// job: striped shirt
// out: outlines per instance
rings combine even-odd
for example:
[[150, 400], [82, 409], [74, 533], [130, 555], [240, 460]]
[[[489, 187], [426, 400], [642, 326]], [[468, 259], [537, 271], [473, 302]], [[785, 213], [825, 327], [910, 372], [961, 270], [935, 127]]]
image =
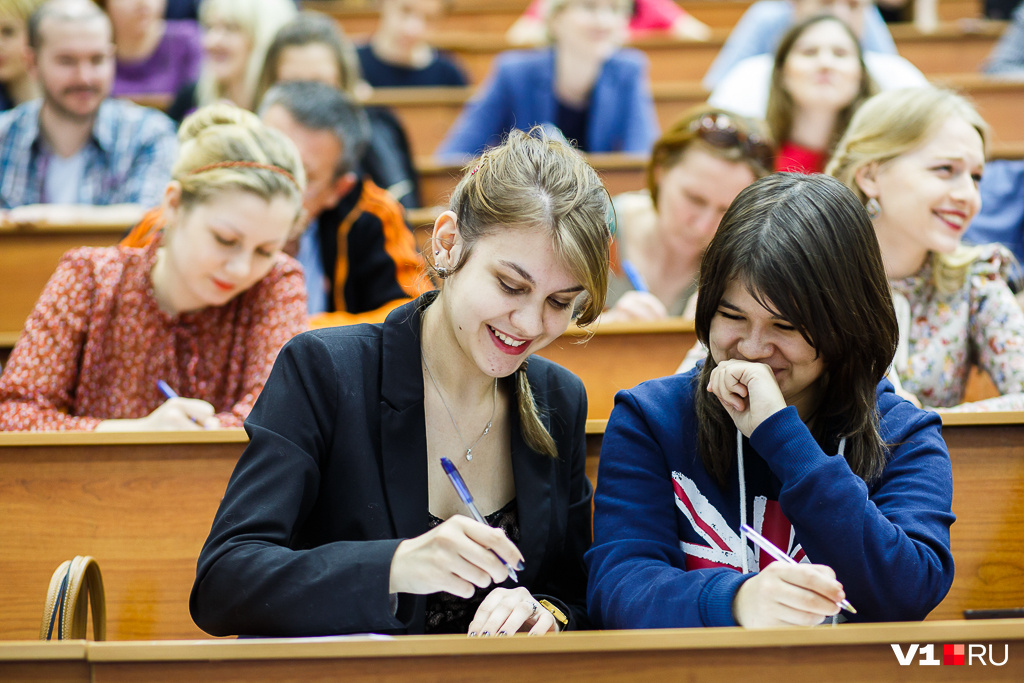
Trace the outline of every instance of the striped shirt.
[[[98, 110], [90, 139], [81, 151], [85, 155], [83, 176], [77, 203], [94, 205], [137, 204], [152, 206], [159, 204], [170, 177], [170, 170], [178, 150], [174, 124], [160, 112], [115, 99], [106, 99]], [[0, 208], [10, 208], [30, 204], [48, 203], [45, 190], [46, 169], [51, 154], [43, 143], [38, 121], [43, 100], [33, 100], [0, 115]]]

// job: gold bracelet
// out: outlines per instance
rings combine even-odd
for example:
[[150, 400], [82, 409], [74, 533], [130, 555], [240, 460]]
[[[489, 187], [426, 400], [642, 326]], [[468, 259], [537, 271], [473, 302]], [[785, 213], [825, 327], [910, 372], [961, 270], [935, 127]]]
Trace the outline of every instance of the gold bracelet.
[[541, 606], [551, 613], [562, 629], [566, 628], [568, 624], [568, 619], [564, 613], [557, 607], [549, 601], [543, 599], [538, 601]]

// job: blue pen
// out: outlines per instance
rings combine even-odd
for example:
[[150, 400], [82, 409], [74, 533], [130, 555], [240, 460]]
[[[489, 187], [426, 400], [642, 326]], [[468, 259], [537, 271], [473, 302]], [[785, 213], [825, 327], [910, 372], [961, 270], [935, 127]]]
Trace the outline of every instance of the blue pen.
[[[179, 396], [164, 380], [157, 380], [157, 386], [159, 390], [167, 399], [178, 398]], [[202, 426], [200, 422], [190, 415], [189, 418], [193, 423]]]
[[[469, 490], [455, 465], [446, 457], [441, 457], [441, 463], [445, 472], [458, 494], [460, 498], [469, 510], [473, 518], [480, 523], [487, 525], [487, 522], [476, 506]], [[495, 551], [491, 550], [507, 569], [509, 577], [514, 581], [518, 583], [518, 577], [516, 571], [499, 555]]]
[[645, 293], [650, 292], [642, 276], [634, 265], [628, 260], [622, 260], [621, 267], [634, 290]]

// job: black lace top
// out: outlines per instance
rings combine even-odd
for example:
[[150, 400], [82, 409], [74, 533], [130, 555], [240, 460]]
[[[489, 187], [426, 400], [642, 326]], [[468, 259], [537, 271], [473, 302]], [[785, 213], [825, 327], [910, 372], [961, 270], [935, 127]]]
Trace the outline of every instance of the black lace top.
[[[471, 599], [464, 599], [445, 592], [431, 594], [426, 597], [426, 613], [425, 632], [429, 634], [434, 633], [466, 633], [479, 605], [494, 586], [492, 585], [482, 589], [478, 587]], [[516, 500], [512, 499], [505, 506], [485, 517], [489, 525], [502, 529], [511, 541], [518, 544], [520, 537]], [[428, 513], [428, 528], [432, 529], [444, 521]]]

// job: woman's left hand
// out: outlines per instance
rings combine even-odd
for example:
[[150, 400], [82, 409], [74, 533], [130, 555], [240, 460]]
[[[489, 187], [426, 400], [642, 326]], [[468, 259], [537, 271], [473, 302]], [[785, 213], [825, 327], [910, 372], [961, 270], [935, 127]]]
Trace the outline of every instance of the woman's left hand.
[[518, 587], [513, 589], [497, 588], [491, 591], [481, 603], [468, 630], [468, 636], [502, 636], [528, 630], [529, 635], [539, 635], [558, 631], [557, 623], [553, 615], [539, 603], [526, 588]]
[[767, 418], [786, 407], [786, 403], [769, 365], [739, 360], [726, 360], [719, 363], [711, 373], [707, 390], [717, 397], [740, 431], [747, 437]]

